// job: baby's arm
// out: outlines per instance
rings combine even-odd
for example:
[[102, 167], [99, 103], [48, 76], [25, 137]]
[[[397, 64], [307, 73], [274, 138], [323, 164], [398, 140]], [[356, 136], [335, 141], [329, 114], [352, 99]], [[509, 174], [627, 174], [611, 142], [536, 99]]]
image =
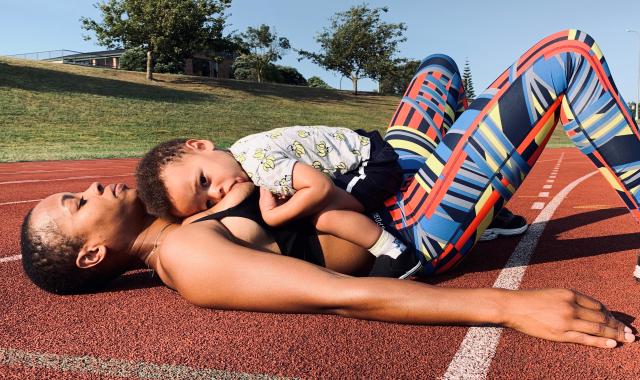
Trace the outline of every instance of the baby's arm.
[[335, 208], [346, 210], [362, 211], [362, 205], [348, 193], [338, 194], [339, 190], [329, 178], [311, 166], [298, 162], [294, 166], [292, 176], [292, 184], [296, 192], [285, 202], [279, 205], [274, 196], [266, 190], [262, 190], [260, 200], [260, 207], [264, 221], [271, 226], [278, 226], [305, 216], [314, 215], [327, 208], [330, 204]]

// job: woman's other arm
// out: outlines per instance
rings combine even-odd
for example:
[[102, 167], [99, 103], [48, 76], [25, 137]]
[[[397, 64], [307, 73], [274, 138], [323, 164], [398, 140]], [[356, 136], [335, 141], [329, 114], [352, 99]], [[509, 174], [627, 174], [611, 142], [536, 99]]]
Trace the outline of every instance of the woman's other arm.
[[500, 289], [462, 289], [440, 288], [417, 282], [382, 278], [355, 278], [339, 274], [296, 259], [258, 251], [236, 244], [221, 224], [213, 223], [186, 226], [166, 237], [160, 254], [162, 267], [175, 289], [188, 301], [198, 306], [232, 310], [287, 313], [318, 313], [335, 314], [352, 318], [412, 324], [456, 324], [475, 325], [489, 323], [511, 327], [530, 335], [554, 341], [571, 342], [600, 347], [609, 347], [617, 341], [625, 342], [625, 326], [614, 318], [599, 302], [574, 291], [563, 289], [523, 291], [511, 291]]

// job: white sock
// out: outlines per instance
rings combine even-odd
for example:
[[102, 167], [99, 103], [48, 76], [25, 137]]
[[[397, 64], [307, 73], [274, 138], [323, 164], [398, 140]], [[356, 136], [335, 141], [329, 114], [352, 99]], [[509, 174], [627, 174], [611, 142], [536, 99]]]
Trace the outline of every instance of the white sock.
[[375, 256], [378, 257], [381, 255], [386, 255], [396, 259], [400, 254], [406, 250], [406, 246], [399, 240], [391, 234], [383, 229], [381, 235], [371, 248], [367, 249]]

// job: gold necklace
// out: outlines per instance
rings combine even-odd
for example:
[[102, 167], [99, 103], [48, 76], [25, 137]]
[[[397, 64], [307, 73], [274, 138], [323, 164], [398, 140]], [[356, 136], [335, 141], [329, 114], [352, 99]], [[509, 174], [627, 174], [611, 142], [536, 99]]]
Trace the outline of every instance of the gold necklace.
[[154, 242], [153, 247], [150, 252], [145, 259], [145, 265], [149, 268], [151, 268], [149, 264], [149, 260], [155, 252], [158, 247], [160, 237], [165, 230], [174, 223], [169, 222], [163, 226], [159, 231], [156, 236]]

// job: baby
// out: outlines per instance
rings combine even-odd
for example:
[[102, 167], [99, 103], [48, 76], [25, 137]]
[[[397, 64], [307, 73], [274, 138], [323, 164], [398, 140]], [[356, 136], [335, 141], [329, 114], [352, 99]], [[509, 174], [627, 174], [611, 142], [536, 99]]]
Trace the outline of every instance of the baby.
[[263, 221], [275, 228], [303, 217], [310, 217], [318, 231], [342, 238], [366, 249], [378, 258], [385, 256], [383, 265], [376, 262], [374, 276], [395, 276], [398, 267], [417, 264], [414, 253], [409, 251], [404, 244], [360, 212], [378, 210], [387, 199], [399, 190], [402, 180], [402, 171], [397, 161], [398, 156], [390, 145], [383, 140], [379, 133], [321, 126], [295, 126], [272, 130], [247, 136], [237, 141], [227, 150], [216, 149], [215, 144], [207, 140], [182, 139], [165, 142], [152, 149], [141, 161], [137, 169], [138, 191], [150, 214], [167, 218], [185, 218], [213, 207], [237, 184], [250, 181], [261, 188], [259, 206]]

